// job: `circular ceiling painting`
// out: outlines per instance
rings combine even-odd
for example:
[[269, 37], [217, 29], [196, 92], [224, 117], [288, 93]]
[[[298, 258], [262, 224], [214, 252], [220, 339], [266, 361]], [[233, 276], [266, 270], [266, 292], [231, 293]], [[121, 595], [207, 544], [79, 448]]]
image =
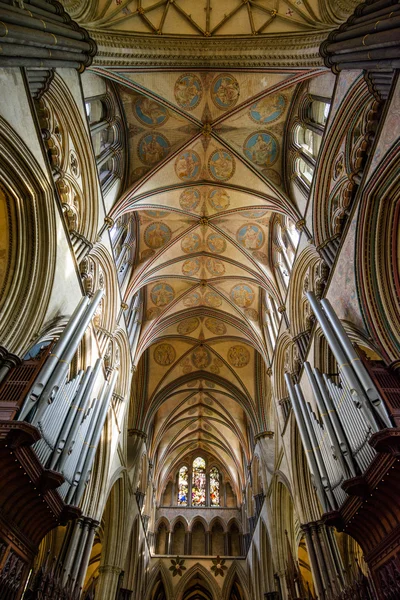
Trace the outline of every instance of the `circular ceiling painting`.
[[261, 131], [251, 134], [246, 140], [243, 147], [244, 155], [250, 160], [257, 165], [263, 167], [270, 167], [276, 162], [279, 152], [279, 148], [277, 140], [270, 133]]
[[230, 153], [223, 149], [218, 149], [212, 153], [209, 159], [208, 164], [209, 171], [212, 178], [217, 180], [224, 181], [229, 180], [233, 175], [235, 171], [235, 162], [233, 157]]
[[174, 299], [175, 295], [174, 289], [169, 285], [165, 283], [159, 283], [154, 286], [151, 291], [151, 299], [155, 305], [160, 307], [166, 305]]
[[175, 350], [172, 345], [167, 343], [164, 343], [159, 345], [155, 348], [153, 356], [156, 363], [162, 366], [168, 366], [172, 364], [175, 360], [176, 354]]
[[250, 306], [254, 299], [254, 291], [249, 285], [245, 284], [238, 284], [232, 288], [230, 295], [231, 298], [236, 305], [242, 308], [246, 308]]
[[249, 115], [252, 120], [258, 124], [265, 124], [274, 122], [281, 117], [285, 109], [286, 103], [286, 99], [282, 94], [277, 96], [267, 96], [252, 105], [249, 112]]
[[137, 119], [144, 124], [150, 127], [157, 127], [163, 125], [168, 119], [169, 115], [166, 108], [150, 98], [142, 97], [135, 102], [134, 112]]
[[167, 139], [162, 134], [145, 134], [140, 140], [138, 144], [138, 154], [141, 161], [147, 165], [153, 165], [159, 162], [169, 153], [170, 145]]
[[195, 188], [190, 188], [183, 191], [180, 196], [179, 201], [181, 208], [189, 210], [195, 210], [199, 204], [201, 198], [200, 191]]
[[184, 74], [179, 77], [175, 84], [174, 93], [176, 101], [180, 107], [186, 110], [192, 110], [200, 103], [203, 94], [202, 85], [200, 80], [195, 74], [187, 73], [189, 74]]
[[169, 227], [165, 224], [161, 222], [156, 222], [158, 223], [153, 223], [146, 228], [144, 235], [144, 241], [149, 247], [153, 249], [157, 249], [163, 246], [167, 242], [171, 239], [171, 231]]
[[231, 74], [225, 74], [223, 75], [218, 75], [214, 80], [212, 84], [211, 96], [214, 103], [220, 110], [227, 110], [235, 105], [240, 95], [240, 89], [238, 81]]
[[245, 366], [249, 363], [250, 357], [250, 352], [245, 347], [240, 345], [236, 345], [231, 347], [228, 352], [228, 360], [231, 365], [235, 367], [240, 368]]
[[201, 165], [200, 157], [195, 151], [191, 150], [187, 150], [179, 155], [175, 162], [175, 170], [177, 177], [183, 181], [190, 181], [195, 180], [198, 176], [200, 171]]

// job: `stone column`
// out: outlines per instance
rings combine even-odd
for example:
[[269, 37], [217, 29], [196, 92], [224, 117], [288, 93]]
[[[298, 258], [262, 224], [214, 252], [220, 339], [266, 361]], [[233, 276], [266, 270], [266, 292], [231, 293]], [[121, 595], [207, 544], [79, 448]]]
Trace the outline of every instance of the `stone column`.
[[312, 573], [314, 582], [316, 588], [317, 596], [322, 600], [325, 598], [325, 592], [322, 580], [318, 562], [315, 550], [311, 533], [310, 524], [303, 524], [301, 527], [302, 531], [304, 532], [306, 544], [307, 549], [310, 560]]
[[115, 598], [118, 587], [119, 578], [122, 570], [121, 568], [116, 566], [110, 565], [103, 565], [99, 567], [99, 582], [96, 589], [96, 600], [110, 600]]
[[206, 531], [205, 536], [205, 553], [206, 555], [210, 555], [212, 551], [212, 535], [210, 531]]
[[188, 531], [188, 532], [185, 533], [185, 537], [184, 552], [186, 555], [191, 555], [192, 553], [192, 533]]
[[85, 518], [88, 525], [88, 532], [85, 545], [80, 562], [79, 568], [76, 579], [77, 587], [79, 588], [83, 587], [85, 577], [89, 562], [96, 530], [100, 522], [89, 518]]
[[224, 532], [223, 537], [224, 535], [224, 553], [227, 557], [229, 554], [229, 536], [230, 536], [229, 532]]
[[173, 532], [168, 532], [167, 541], [167, 553], [170, 555], [172, 555], [173, 543]]
[[325, 564], [324, 557], [319, 537], [318, 527], [318, 523], [311, 523], [310, 526], [315, 550], [319, 567], [319, 571], [321, 575], [322, 582], [325, 590], [325, 598], [327, 594], [329, 597], [332, 592], [331, 584], [327, 569]]

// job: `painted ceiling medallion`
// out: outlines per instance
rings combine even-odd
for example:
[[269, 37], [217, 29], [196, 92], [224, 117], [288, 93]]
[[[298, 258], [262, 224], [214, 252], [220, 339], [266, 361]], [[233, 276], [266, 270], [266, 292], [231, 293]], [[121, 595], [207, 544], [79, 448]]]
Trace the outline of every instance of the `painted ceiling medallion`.
[[188, 188], [181, 193], [179, 200], [180, 205], [182, 209], [187, 210], [195, 210], [199, 204], [201, 197], [200, 191], [195, 188]]
[[259, 318], [258, 312], [254, 309], [252, 308], [246, 308], [244, 311], [245, 315], [251, 320], [257, 322]]
[[210, 291], [205, 294], [204, 301], [207, 306], [209, 306], [213, 308], [217, 308], [221, 306], [222, 304], [222, 299], [217, 293], [213, 291]]
[[236, 78], [229, 74], [223, 74], [225, 75], [220, 75], [215, 78], [212, 84], [211, 93], [211, 97], [214, 103], [219, 109], [224, 110], [230, 109], [237, 103], [240, 93], [240, 87]]
[[262, 174], [266, 177], [273, 183], [278, 186], [282, 185], [282, 178], [280, 174], [281, 173], [279, 173], [273, 169], [262, 169]]
[[226, 334], [226, 328], [225, 324], [221, 322], [221, 321], [214, 318], [207, 318], [205, 321], [205, 325], [208, 330], [216, 335], [222, 335]]
[[193, 318], [186, 319], [181, 322], [178, 326], [177, 329], [178, 333], [182, 334], [183, 335], [187, 335], [191, 333], [197, 329], [200, 323], [199, 319], [197, 317], [193, 317]]
[[267, 266], [268, 266], [268, 257], [266, 253], [261, 251], [253, 251], [252, 254], [253, 257], [261, 263]]
[[137, 119], [142, 123], [150, 127], [157, 127], [165, 124], [168, 119], [169, 114], [166, 108], [155, 101], [146, 97], [141, 97], [135, 102], [134, 113]]
[[231, 365], [235, 367], [240, 368], [248, 365], [250, 358], [250, 352], [243, 346], [239, 345], [235, 345], [230, 348], [228, 352], [228, 360]]
[[161, 309], [157, 307], [152, 307], [148, 309], [146, 313], [146, 319], [149, 320], [153, 320], [158, 317], [161, 313]]
[[175, 84], [174, 93], [176, 101], [180, 107], [186, 110], [193, 110], [200, 103], [203, 93], [202, 85], [200, 79], [195, 74], [187, 73], [189, 74], [184, 74], [179, 77]]
[[277, 161], [279, 154], [279, 146], [275, 137], [271, 134], [264, 131], [260, 131], [249, 135], [245, 141], [243, 148], [245, 156], [252, 162], [261, 167], [270, 167]]
[[182, 251], [186, 253], [191, 253], [199, 251], [201, 247], [202, 242], [199, 234], [191, 232], [182, 239], [181, 244]]
[[201, 298], [199, 293], [195, 292], [183, 298], [183, 305], [188, 308], [194, 307], [199, 305], [200, 303]]
[[189, 259], [184, 262], [182, 266], [182, 274], [188, 276], [193, 276], [198, 273], [201, 267], [201, 260], [197, 258], [193, 259]]
[[170, 303], [174, 299], [175, 295], [174, 289], [169, 285], [165, 283], [159, 283], [154, 286], [151, 291], [151, 298], [154, 304], [159, 307], [164, 306]]
[[277, 96], [267, 96], [252, 105], [249, 112], [249, 115], [252, 120], [258, 124], [266, 124], [274, 122], [282, 116], [286, 106], [286, 98], [282, 95]]
[[212, 358], [209, 350], [203, 346], [199, 346], [191, 353], [191, 358], [194, 365], [197, 369], [204, 369], [208, 367], [211, 363]]
[[238, 307], [243, 308], [248, 308], [254, 300], [254, 291], [249, 285], [245, 284], [239, 284], [234, 286], [231, 291], [230, 296], [232, 300]]
[[225, 181], [229, 180], [233, 175], [235, 171], [235, 161], [233, 157], [230, 153], [225, 150], [220, 148], [212, 153], [208, 161], [208, 167], [211, 177], [216, 180]]
[[153, 249], [157, 249], [161, 247], [171, 239], [171, 230], [165, 223], [161, 222], [157, 222], [149, 225], [146, 229], [144, 235], [144, 241], [149, 247]]
[[210, 204], [216, 211], [220, 211], [228, 209], [230, 202], [230, 198], [226, 190], [219, 188], [215, 188], [210, 191], [208, 196], [208, 200]]
[[171, 365], [175, 361], [176, 355], [175, 349], [172, 345], [167, 343], [164, 343], [157, 346], [154, 351], [153, 355], [156, 363], [162, 366], [167, 366]]
[[177, 158], [175, 162], [175, 170], [177, 177], [183, 181], [191, 181], [195, 180], [198, 176], [200, 172], [201, 168], [201, 161], [199, 156], [194, 150], [188, 150], [181, 153]]
[[242, 226], [237, 232], [236, 236], [238, 241], [245, 249], [250, 250], [258, 250], [264, 243], [264, 235], [262, 229], [257, 225], [253, 223], [249, 223]]
[[213, 253], [219, 254], [224, 252], [226, 249], [226, 241], [220, 234], [216, 233], [213, 233], [207, 236], [207, 245], [209, 250]]
[[155, 134], [150, 133], [143, 135], [138, 144], [138, 154], [141, 161], [147, 165], [153, 165], [163, 160], [164, 157], [167, 156], [170, 150], [170, 144], [166, 137], [159, 133]]
[[211, 257], [207, 259], [206, 263], [206, 267], [208, 271], [209, 271], [211, 275], [216, 277], [221, 276], [225, 274], [225, 267], [224, 263], [220, 260]]

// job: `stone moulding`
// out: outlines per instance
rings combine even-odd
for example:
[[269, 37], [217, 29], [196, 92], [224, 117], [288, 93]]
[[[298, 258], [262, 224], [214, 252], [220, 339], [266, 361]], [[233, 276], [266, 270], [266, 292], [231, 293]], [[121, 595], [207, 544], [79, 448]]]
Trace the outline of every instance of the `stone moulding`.
[[323, 66], [323, 62], [319, 54], [319, 46], [328, 36], [330, 30], [322, 30], [312, 34], [306, 34], [274, 37], [270, 36], [211, 38], [198, 39], [167, 36], [128, 35], [90, 30], [90, 35], [97, 42], [98, 50], [93, 65], [133, 67], [184, 67], [189, 65], [193, 68], [197, 67], [230, 68], [310, 68]]

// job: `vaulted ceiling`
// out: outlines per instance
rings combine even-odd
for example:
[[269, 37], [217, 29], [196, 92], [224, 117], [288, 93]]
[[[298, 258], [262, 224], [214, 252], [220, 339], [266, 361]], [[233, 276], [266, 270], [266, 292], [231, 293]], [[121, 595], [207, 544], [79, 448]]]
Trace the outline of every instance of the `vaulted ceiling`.
[[283, 303], [272, 258], [271, 223], [282, 214], [294, 223], [302, 217], [288, 193], [285, 178], [287, 125], [296, 91], [313, 73], [307, 70], [263, 73], [199, 71], [125, 72], [95, 67], [96, 71], [114, 80], [124, 108], [129, 140], [129, 181], [125, 191], [112, 210], [114, 221], [123, 214], [135, 213], [138, 227], [136, 265], [124, 293], [126, 303], [140, 291], [144, 305], [142, 329], [134, 362], [141, 367], [146, 382], [141, 400], [142, 426], [152, 433], [150, 455], [155, 459], [157, 475], [163, 480], [187, 453], [199, 448], [220, 460], [239, 494], [242, 487], [245, 463], [251, 456], [249, 429], [255, 434], [265, 429], [266, 369], [270, 361], [266, 341], [264, 306], [266, 292], [274, 297], [278, 307]]
[[86, 21], [90, 27], [100, 30], [163, 35], [218, 36], [236, 36], [255, 35], [286, 32], [306, 32], [315, 31], [327, 25], [321, 12], [318, 0], [224, 0], [202, 0], [198, 1], [188, 0], [100, 0], [92, 6]]

